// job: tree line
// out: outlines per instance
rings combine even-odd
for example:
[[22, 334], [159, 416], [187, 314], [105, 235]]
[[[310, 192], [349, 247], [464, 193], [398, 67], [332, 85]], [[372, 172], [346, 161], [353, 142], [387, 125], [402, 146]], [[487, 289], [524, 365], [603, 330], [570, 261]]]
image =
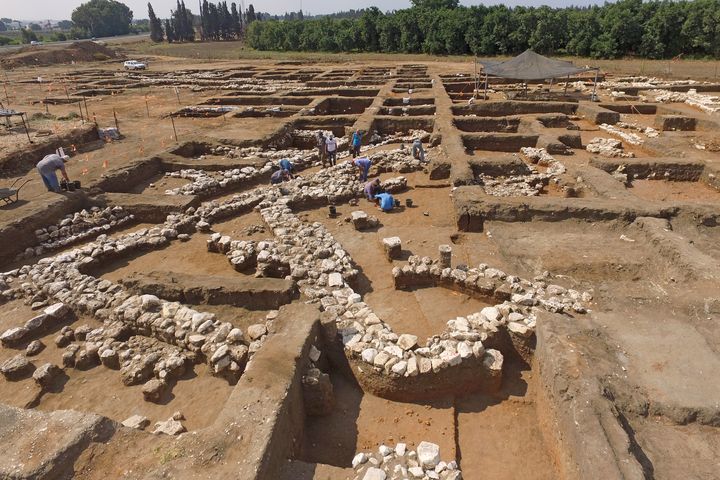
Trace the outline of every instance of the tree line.
[[172, 11], [169, 19], [162, 20], [158, 18], [153, 9], [152, 5], [148, 2], [148, 11], [151, 39], [155, 42], [187, 42], [196, 40], [196, 31], [199, 35], [201, 40], [235, 40], [243, 38], [247, 26], [256, 21], [258, 17], [251, 3], [245, 12], [241, 11], [236, 3], [232, 2], [228, 8], [228, 1], [221, 1], [216, 4], [202, 0], [200, 16], [194, 16], [190, 10], [186, 8], [184, 0], [176, 0], [176, 9]]
[[412, 0], [412, 8], [385, 13], [374, 7], [364, 10], [358, 18], [325, 18], [297, 20], [272, 20], [254, 23], [247, 28], [246, 39], [249, 46], [261, 50], [294, 51], [418, 53], [461, 55], [472, 54], [485, 56], [518, 54], [529, 48], [543, 54], [568, 55], [599, 58], [616, 58], [629, 55], [658, 59], [686, 55], [696, 57], [720, 57], [720, 0], [622, 0], [600, 6], [552, 8], [548, 7], [460, 6], [458, 0]]

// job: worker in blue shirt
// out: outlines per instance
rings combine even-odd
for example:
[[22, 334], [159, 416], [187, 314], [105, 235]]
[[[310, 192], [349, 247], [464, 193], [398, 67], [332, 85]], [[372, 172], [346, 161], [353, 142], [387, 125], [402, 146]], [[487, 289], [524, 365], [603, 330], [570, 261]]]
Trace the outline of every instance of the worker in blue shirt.
[[279, 165], [281, 170], [284, 170], [288, 172], [290, 176], [290, 178], [294, 178], [295, 169], [293, 164], [289, 159], [285, 158], [280, 160]]
[[394, 206], [394, 199], [392, 195], [388, 193], [383, 192], [375, 195], [375, 201], [381, 211], [385, 212], [389, 212], [393, 210]]
[[353, 133], [352, 140], [352, 157], [355, 158], [360, 155], [360, 152], [362, 140], [362, 131], [357, 130]]
[[358, 158], [353, 161], [354, 165], [360, 170], [360, 182], [366, 182], [368, 178], [369, 171], [372, 164], [371, 160], [367, 157]]

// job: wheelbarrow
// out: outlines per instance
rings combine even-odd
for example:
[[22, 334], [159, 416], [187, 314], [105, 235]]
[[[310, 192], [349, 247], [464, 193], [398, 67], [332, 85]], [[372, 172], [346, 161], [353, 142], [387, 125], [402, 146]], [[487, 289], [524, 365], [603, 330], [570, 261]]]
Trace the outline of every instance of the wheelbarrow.
[[14, 188], [17, 183], [22, 178], [18, 178], [7, 188], [0, 188], [0, 201], [7, 205], [15, 203], [19, 200], [19, 193], [23, 186], [32, 180], [30, 179], [26, 180], [22, 183], [16, 188]]

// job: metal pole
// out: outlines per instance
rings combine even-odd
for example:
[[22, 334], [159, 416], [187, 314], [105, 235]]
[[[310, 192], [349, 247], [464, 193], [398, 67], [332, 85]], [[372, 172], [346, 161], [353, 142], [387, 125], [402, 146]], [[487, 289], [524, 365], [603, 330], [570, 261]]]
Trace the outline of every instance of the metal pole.
[[593, 101], [595, 101], [596, 97], [596, 90], [598, 77], [599, 73], [599, 69], [596, 69], [596, 72], [594, 82], [593, 91], [591, 99]]
[[477, 67], [477, 56], [475, 56], [474, 59], [474, 67], [475, 87], [473, 97], [474, 98], [476, 98], [479, 85], [479, 81]]
[[486, 72], [485, 77], [484, 95], [484, 100], [487, 100], [488, 80], [488, 75]]
[[4, 82], [3, 84], [6, 101], [9, 110], [10, 106], [10, 101], [7, 89], [7, 82]]
[[568, 75], [566, 79], [564, 91], [564, 95], [567, 94], [568, 85], [570, 77], [570, 75]]

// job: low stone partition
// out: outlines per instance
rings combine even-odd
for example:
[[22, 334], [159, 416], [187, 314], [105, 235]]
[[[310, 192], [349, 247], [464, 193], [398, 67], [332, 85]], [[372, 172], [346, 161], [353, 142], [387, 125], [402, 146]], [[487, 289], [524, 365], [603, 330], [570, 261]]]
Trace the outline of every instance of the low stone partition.
[[79, 190], [60, 194], [48, 192], [40, 195], [32, 202], [19, 205], [15, 211], [17, 219], [0, 223], [0, 264], [12, 261], [27, 248], [36, 246], [37, 238], [35, 232], [61, 220], [64, 216], [85, 208], [90, 208], [96, 204], [95, 200], [88, 197], [84, 191]]
[[398, 133], [406, 133], [413, 130], [421, 130], [427, 132], [433, 132], [435, 119], [431, 116], [396, 117], [388, 117], [376, 116], [371, 125], [371, 130], [377, 131], [381, 135], [392, 135]]
[[483, 231], [485, 221], [525, 222], [534, 220], [553, 222], [574, 219], [592, 221], [622, 220], [629, 223], [639, 216], [648, 216], [669, 218], [678, 214], [679, 206], [659, 206], [637, 201], [631, 208], [626, 201], [603, 199], [594, 199], [574, 198], [570, 199], [546, 197], [505, 197], [501, 199], [479, 193], [476, 186], [459, 187], [454, 191], [453, 198], [457, 226], [460, 231], [478, 232]]
[[535, 147], [538, 141], [539, 135], [535, 134], [494, 133], [483, 133], [467, 134], [461, 136], [466, 149], [472, 151], [479, 150], [509, 152], [517, 152], [523, 147]]
[[158, 194], [154, 194], [104, 193], [95, 198], [111, 207], [119, 207], [129, 214], [133, 215], [134, 219], [139, 222], [148, 223], [161, 223], [165, 221], [168, 215], [183, 213], [188, 209], [199, 205], [200, 199], [196, 196], [173, 196]]
[[590, 161], [590, 165], [610, 173], [615, 171], [622, 166], [625, 174], [629, 175], [629, 179], [650, 179], [694, 182], [699, 181], [702, 176], [706, 166], [703, 162], [697, 161], [674, 158], [625, 158], [619, 159], [599, 157], [593, 157]]
[[136, 294], [149, 294], [171, 301], [194, 305], [232, 305], [252, 310], [272, 310], [291, 302], [296, 295], [295, 286], [291, 280], [276, 278], [257, 278], [250, 276], [219, 277], [212, 275], [193, 275], [177, 272], [159, 272], [155, 271], [144, 274], [136, 273], [118, 282]]
[[654, 126], [657, 130], [664, 131], [695, 131], [697, 126], [697, 119], [694, 117], [689, 117], [681, 115], [661, 115], [659, 114], [655, 116]]
[[466, 105], [452, 106], [452, 113], [455, 115], [476, 115], [481, 117], [535, 114], [536, 113], [563, 113], [569, 115], [575, 114], [578, 108], [578, 104], [570, 102], [549, 102], [527, 101], [484, 101]]
[[597, 125], [606, 124], [613, 125], [620, 121], [620, 113], [589, 102], [581, 102], [577, 109], [577, 114], [584, 117], [589, 121]]

